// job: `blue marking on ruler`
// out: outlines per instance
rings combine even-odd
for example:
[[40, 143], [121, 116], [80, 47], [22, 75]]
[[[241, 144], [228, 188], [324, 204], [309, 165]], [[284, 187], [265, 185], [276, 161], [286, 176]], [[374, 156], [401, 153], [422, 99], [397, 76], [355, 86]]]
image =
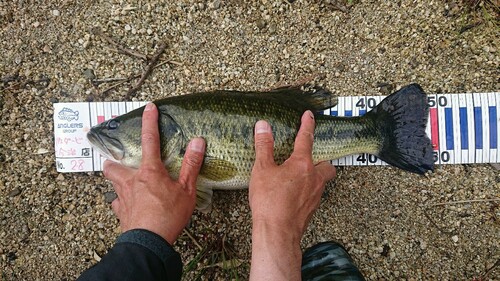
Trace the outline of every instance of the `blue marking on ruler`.
[[362, 115], [366, 114], [366, 110], [360, 110], [359, 112], [359, 116], [364, 116]]
[[333, 116], [338, 116], [338, 111], [331, 111], [330, 115]]
[[481, 108], [479, 107], [474, 107], [474, 121], [476, 130], [475, 131], [475, 148], [477, 149], [481, 149], [483, 148], [482, 139], [482, 119]]
[[498, 145], [497, 140], [497, 114], [496, 107], [492, 106], [490, 106], [489, 109], [489, 113], [490, 141], [490, 148], [495, 149], [496, 149]]
[[351, 117], [352, 115], [352, 110], [346, 110], [345, 113], [346, 118], [347, 117]]
[[446, 146], [447, 150], [453, 150], [454, 148], [454, 144], [453, 127], [452, 108], [445, 108], [445, 120], [446, 140]]
[[467, 114], [467, 108], [466, 108], [460, 107], [462, 108], [459, 108], [460, 127], [461, 143], [461, 149], [468, 149], [468, 128], [467, 123], [468, 125]]

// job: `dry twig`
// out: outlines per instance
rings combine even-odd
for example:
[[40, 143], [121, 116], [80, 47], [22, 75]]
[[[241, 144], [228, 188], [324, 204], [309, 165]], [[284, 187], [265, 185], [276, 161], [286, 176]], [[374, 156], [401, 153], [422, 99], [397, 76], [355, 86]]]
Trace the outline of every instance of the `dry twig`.
[[[115, 78], [118, 82], [112, 85], [100, 93], [102, 94], [106, 94], [110, 91], [125, 83], [129, 82], [133, 80], [141, 77], [141, 74], [136, 74], [124, 79], [122, 80], [118, 80], [122, 78]], [[166, 61], [163, 61], [163, 62], [156, 65], [153, 69], [155, 69], [166, 64], [182, 65], [182, 64], [176, 61], [170, 60]], [[107, 78], [111, 80], [114, 78]]]
[[101, 84], [115, 82], [120, 82], [128, 80], [130, 78], [121, 77], [123, 78], [116, 78], [113, 77], [109, 78], [93, 79], [91, 80], [92, 84], [97, 86]]
[[489, 202], [500, 201], [500, 198], [495, 198], [497, 199], [478, 199], [468, 200], [454, 201], [438, 203], [429, 204], [427, 205], [423, 205], [423, 207], [441, 206], [445, 205], [460, 204], [472, 203]]
[[191, 234], [187, 229], [184, 229], [183, 231], [192, 241], [199, 249], [201, 251], [203, 248]]
[[139, 90], [144, 82], [151, 73], [155, 67], [156, 64], [166, 48], [166, 44], [162, 42], [159, 46], [158, 49], [153, 56], [146, 67], [145, 71], [144, 71], [136, 85], [127, 92], [126, 99], [130, 99], [135, 93], [138, 89]]
[[98, 36], [100, 37], [116, 48], [117, 52], [123, 54], [133, 57], [139, 58], [143, 60], [148, 61], [150, 58], [148, 56], [138, 52], [132, 49], [124, 47], [118, 43], [113, 39], [110, 37], [106, 35], [98, 28], [93, 28], [92, 31], [93, 34]]

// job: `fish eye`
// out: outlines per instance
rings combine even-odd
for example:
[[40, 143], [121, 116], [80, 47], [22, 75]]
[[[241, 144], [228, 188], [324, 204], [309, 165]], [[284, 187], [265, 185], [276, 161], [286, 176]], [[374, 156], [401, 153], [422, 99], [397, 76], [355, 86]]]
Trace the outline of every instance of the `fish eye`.
[[110, 120], [108, 124], [108, 129], [113, 130], [118, 128], [119, 126], [119, 122], [115, 120]]

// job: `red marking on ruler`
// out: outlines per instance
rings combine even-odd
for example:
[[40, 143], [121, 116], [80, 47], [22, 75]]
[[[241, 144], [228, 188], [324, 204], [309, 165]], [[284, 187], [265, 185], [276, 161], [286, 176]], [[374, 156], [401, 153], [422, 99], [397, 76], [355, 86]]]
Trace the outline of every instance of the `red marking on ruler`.
[[97, 118], [98, 124], [99, 124], [105, 121], [105, 120], [104, 116], [97, 116]]
[[110, 117], [114, 118], [118, 116], [117, 115], [113, 115]]
[[434, 150], [439, 150], [439, 138], [438, 123], [438, 119], [437, 108], [431, 108], [430, 111], [430, 117], [431, 133], [431, 137], [432, 145]]

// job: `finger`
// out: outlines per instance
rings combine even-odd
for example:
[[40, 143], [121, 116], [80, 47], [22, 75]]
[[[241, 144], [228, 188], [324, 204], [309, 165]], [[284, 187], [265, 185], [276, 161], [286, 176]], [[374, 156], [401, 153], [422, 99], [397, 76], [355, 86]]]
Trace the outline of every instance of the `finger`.
[[261, 120], [256, 123], [254, 133], [254, 137], [256, 157], [256, 162], [260, 163], [261, 165], [265, 165], [274, 164], [274, 141], [271, 126], [265, 120]]
[[[189, 189], [195, 189], [196, 183], [197, 178], [202, 165], [205, 151], [205, 143], [204, 139], [200, 138], [193, 138], [188, 145], [181, 167], [178, 181]], [[191, 192], [195, 190], [187, 190]]]
[[158, 111], [154, 103], [150, 103], [145, 106], [142, 118], [142, 132], [141, 136], [142, 154], [142, 160], [141, 164], [150, 163], [156, 164], [161, 161], [160, 148], [160, 139], [158, 125]]
[[325, 183], [335, 178], [336, 174], [336, 168], [328, 162], [319, 162], [321, 163], [317, 164], [315, 168], [318, 173], [320, 174], [323, 179]]
[[124, 184], [126, 177], [131, 174], [131, 169], [120, 164], [119, 163], [108, 160], [107, 159], [104, 163], [103, 168], [103, 173], [106, 178], [118, 184]]
[[310, 159], [312, 156], [312, 150], [313, 146], [314, 134], [315, 123], [314, 116], [312, 112], [308, 110], [302, 116], [301, 121], [301, 125], [296, 138], [295, 141], [293, 154], [301, 158]]

